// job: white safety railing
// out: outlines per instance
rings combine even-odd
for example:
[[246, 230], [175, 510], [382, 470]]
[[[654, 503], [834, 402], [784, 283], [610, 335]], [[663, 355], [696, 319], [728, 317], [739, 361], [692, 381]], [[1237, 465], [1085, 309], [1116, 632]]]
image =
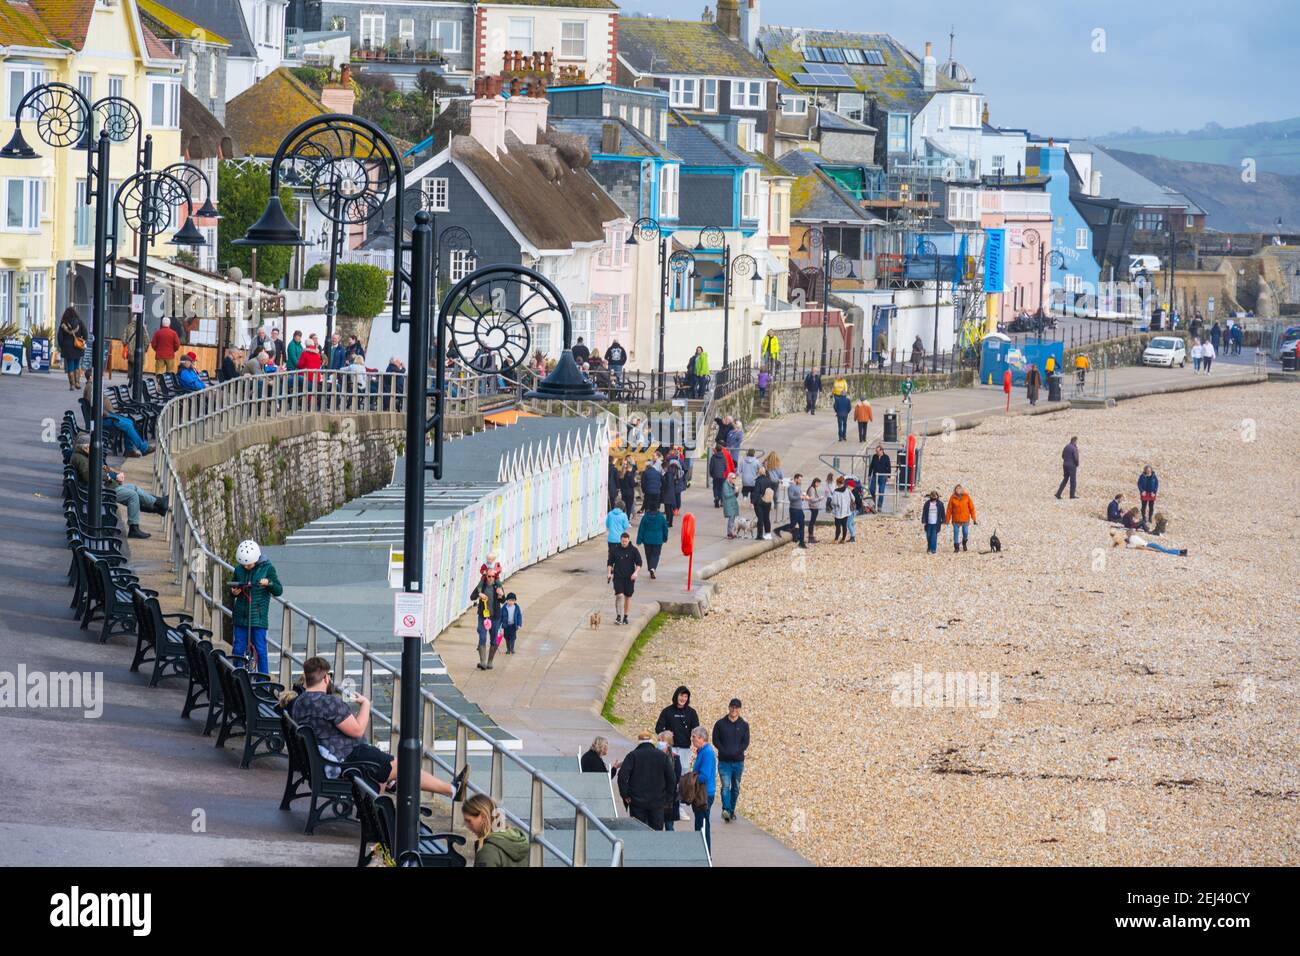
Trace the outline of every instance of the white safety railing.
[[[399, 373], [366, 373], [364, 384], [357, 372], [323, 370], [242, 377], [170, 400], [159, 413], [154, 468], [156, 488], [172, 500], [164, 526], [177, 585], [182, 589], [185, 610], [193, 615], [196, 625], [221, 635], [232, 610], [223, 603], [223, 582], [234, 566], [208, 548], [187, 501], [175, 458], [178, 452], [217, 440], [246, 425], [319, 411], [346, 415], [370, 411], [397, 413], [403, 409], [406, 377]], [[420, 686], [424, 767], [432, 772], [436, 766], [452, 774], [466, 765], [473, 737], [475, 750], [490, 749], [491, 761], [487, 788], [470, 781], [470, 790], [489, 794], [508, 819], [531, 836], [531, 865], [540, 866], [547, 850], [566, 866], [586, 866], [591, 832], [609, 841], [612, 866], [623, 866], [623, 844], [588, 806], [424, 688]], [[361, 657], [360, 693], [372, 698], [377, 673], [391, 681], [388, 708], [374, 707], [366, 740], [388, 737], [390, 753], [397, 753], [403, 688], [400, 670], [292, 602], [273, 596], [282, 613], [279, 639], [267, 638], [279, 658], [278, 681], [287, 688], [307, 658], [331, 654], [335, 673], [343, 675], [345, 654]], [[528, 775], [531, 783], [528, 820], [503, 807], [506, 761]], [[562, 847], [544, 831], [548, 796], [568, 808], [574, 823], [572, 847]], [[450, 764], [436, 748], [435, 728], [454, 725], [454, 756]], [[465, 388], [464, 402], [477, 401], [476, 374], [457, 372]], [[453, 803], [452, 820], [460, 807]]]

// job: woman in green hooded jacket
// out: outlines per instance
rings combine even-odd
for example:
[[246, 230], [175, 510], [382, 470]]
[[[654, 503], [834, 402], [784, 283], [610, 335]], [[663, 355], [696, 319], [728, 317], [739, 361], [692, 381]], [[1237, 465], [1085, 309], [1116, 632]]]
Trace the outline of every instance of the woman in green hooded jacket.
[[504, 819], [497, 819], [497, 807], [489, 797], [483, 794], [474, 794], [465, 801], [462, 810], [463, 821], [475, 838], [475, 852], [474, 867], [527, 867], [529, 863], [529, 840], [526, 834], [514, 826], [504, 825]]

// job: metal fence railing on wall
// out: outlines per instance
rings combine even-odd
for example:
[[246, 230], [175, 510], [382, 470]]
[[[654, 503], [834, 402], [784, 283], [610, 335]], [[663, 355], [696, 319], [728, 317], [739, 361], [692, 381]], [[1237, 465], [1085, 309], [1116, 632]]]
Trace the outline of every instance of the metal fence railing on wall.
[[[587, 866], [589, 841], [594, 837], [608, 843], [611, 866], [623, 866], [623, 843], [589, 807], [424, 687], [404, 689], [399, 669], [292, 602], [272, 596], [281, 616], [280, 634], [267, 637], [277, 659], [277, 681], [288, 687], [309, 657], [324, 656], [333, 661], [335, 674], [343, 674], [345, 655], [360, 657], [360, 691], [373, 700], [376, 677], [386, 678], [391, 689], [387, 707], [375, 706], [365, 739], [397, 752], [402, 695], [415, 692], [421, 696], [424, 768], [452, 773], [466, 765], [470, 750], [488, 751], [492, 763], [485, 786], [471, 780], [470, 790], [489, 794], [507, 819], [530, 836], [532, 865], [541, 865], [545, 851], [567, 866]], [[232, 610], [224, 603], [224, 582], [234, 566], [208, 547], [184, 492], [175, 453], [219, 438], [243, 426], [318, 410], [353, 413], [373, 402], [396, 412], [405, 385], [403, 375], [381, 377], [378, 391], [358, 388], [355, 373], [329, 371], [246, 376], [170, 400], [159, 413], [154, 461], [155, 489], [170, 496], [171, 506], [164, 522], [167, 545], [186, 611], [194, 616], [195, 624], [222, 635]], [[505, 769], [508, 763], [530, 779], [530, 802], [527, 820], [503, 806]], [[573, 823], [571, 844], [568, 829], [545, 832], [545, 821], [566, 812]], [[444, 756], [434, 729], [452, 727], [451, 761]], [[556, 832], [567, 834], [561, 845]], [[453, 803], [452, 820], [460, 809]], [[344, 375], [353, 379], [350, 389]]]

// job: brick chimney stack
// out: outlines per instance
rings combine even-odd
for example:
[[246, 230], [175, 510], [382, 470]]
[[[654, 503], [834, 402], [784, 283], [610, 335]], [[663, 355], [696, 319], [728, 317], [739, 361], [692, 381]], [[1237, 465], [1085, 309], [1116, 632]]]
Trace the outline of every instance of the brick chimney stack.
[[738, 40], [740, 36], [740, 17], [738, 0], [718, 0], [716, 24], [718, 28], [730, 38]]

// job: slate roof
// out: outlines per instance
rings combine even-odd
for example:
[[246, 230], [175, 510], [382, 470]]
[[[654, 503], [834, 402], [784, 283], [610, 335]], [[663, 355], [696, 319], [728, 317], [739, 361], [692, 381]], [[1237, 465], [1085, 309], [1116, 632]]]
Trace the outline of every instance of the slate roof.
[[671, 113], [668, 127], [668, 148], [682, 159], [683, 166], [716, 166], [755, 167], [759, 165], [748, 153], [715, 136], [702, 126], [690, 123], [676, 113]]
[[855, 133], [877, 133], [876, 128], [848, 117], [829, 109], [819, 109], [817, 126], [821, 129], [838, 132]]
[[617, 117], [553, 117], [550, 122], [552, 128], [564, 133], [579, 135], [586, 138], [592, 153], [607, 152], [603, 147], [604, 129], [611, 125], [619, 127], [619, 144], [618, 155], [636, 157], [657, 157], [668, 160], [679, 159], [674, 153], [658, 141], [647, 136], [630, 122]]
[[777, 162], [797, 179], [791, 188], [791, 219], [796, 221], [869, 222], [874, 218], [867, 214], [853, 196], [836, 183], [820, 169], [821, 156], [808, 150], [794, 149], [778, 158]]
[[618, 22], [618, 54], [620, 59], [636, 73], [660, 76], [677, 75], [713, 76], [770, 79], [773, 75], [766, 65], [741, 42], [730, 38], [712, 23], [641, 18], [620, 18]]
[[229, 42], [231, 46], [230, 55], [237, 57], [256, 57], [255, 47], [239, 3], [229, 0], [165, 0], [166, 8]]
[[538, 146], [525, 146], [511, 131], [506, 132], [506, 149], [496, 158], [471, 135], [454, 136], [450, 146], [452, 159], [464, 166], [486, 189], [520, 233], [539, 250], [567, 250], [578, 244], [603, 242], [605, 238], [604, 224], [627, 216], [587, 171], [591, 156], [584, 137], [551, 131]]
[[1205, 213], [1201, 207], [1185, 195], [1155, 182], [1115, 158], [1104, 148], [1087, 140], [1074, 140], [1071, 144], [1071, 152], [1092, 154], [1092, 169], [1101, 173], [1101, 197], [1116, 199], [1139, 206], [1188, 208], [1192, 213]]
[[[804, 58], [794, 47], [797, 37], [804, 48], [811, 46], [837, 47], [879, 51], [884, 63], [879, 65], [845, 63], [832, 65], [846, 71], [854, 82], [853, 89], [869, 94], [884, 110], [914, 114], [926, 105], [936, 92], [962, 91], [966, 88], [937, 71], [935, 90], [925, 90], [922, 86], [922, 60], [889, 34], [809, 30], [776, 26], [766, 26], [759, 29], [758, 45], [768, 64], [783, 83], [802, 89], [793, 79], [793, 73], [804, 72]], [[850, 91], [846, 87], [834, 90]]]
[[265, 157], [274, 155], [284, 136], [301, 122], [330, 112], [308, 86], [296, 78], [288, 69], [280, 67], [227, 103], [226, 111], [226, 128], [247, 155]]

